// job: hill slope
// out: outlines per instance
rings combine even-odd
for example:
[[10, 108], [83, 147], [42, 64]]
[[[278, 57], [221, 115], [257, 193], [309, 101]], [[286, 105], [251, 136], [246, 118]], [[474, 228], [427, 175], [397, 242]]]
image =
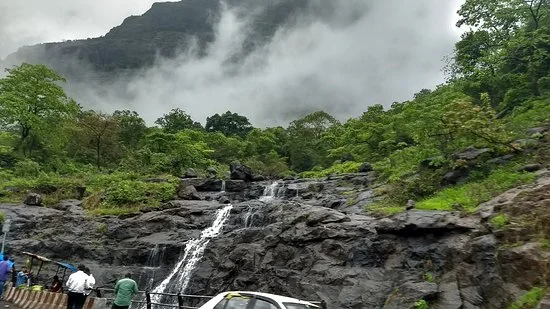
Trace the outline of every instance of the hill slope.
[[151, 65], [157, 57], [174, 57], [178, 50], [185, 49], [196, 43], [199, 54], [203, 52], [208, 44], [215, 39], [215, 26], [220, 17], [220, 12], [225, 8], [234, 10], [250, 21], [251, 26], [243, 45], [243, 51], [248, 51], [268, 41], [280, 27], [291, 21], [293, 17], [308, 5], [309, 1], [301, 1], [281, 0], [265, 2], [259, 2], [244, 0], [223, 1], [219, 0], [184, 0], [177, 2], [156, 3], [141, 16], [131, 16], [125, 19], [122, 24], [112, 29], [104, 36], [91, 39], [42, 44], [23, 47], [6, 58], [5, 64], [17, 64], [23, 61], [34, 63], [45, 63], [71, 78], [81, 69], [88, 65], [100, 72], [118, 72], [146, 67]]

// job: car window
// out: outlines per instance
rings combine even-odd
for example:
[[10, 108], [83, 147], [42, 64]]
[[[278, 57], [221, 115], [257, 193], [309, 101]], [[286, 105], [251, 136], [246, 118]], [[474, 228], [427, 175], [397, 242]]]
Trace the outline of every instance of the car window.
[[259, 299], [256, 299], [255, 305], [254, 305], [253, 309], [278, 309], [277, 306], [276, 306], [271, 303], [270, 302]]
[[304, 304], [294, 303], [284, 303], [285, 308], [288, 309], [304, 309], [315, 308]]
[[227, 297], [220, 301], [214, 308], [215, 309], [246, 309], [251, 299], [252, 298], [246, 297], [237, 296], [233, 296], [231, 297]]

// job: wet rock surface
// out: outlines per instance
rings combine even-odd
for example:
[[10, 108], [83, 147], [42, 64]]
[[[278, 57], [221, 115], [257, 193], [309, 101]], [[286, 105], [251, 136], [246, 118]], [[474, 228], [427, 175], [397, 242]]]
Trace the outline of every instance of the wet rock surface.
[[[506, 210], [511, 215], [522, 215], [521, 205], [539, 209], [541, 217], [550, 205], [550, 177], [542, 172], [537, 184], [514, 189], [481, 206], [480, 213], [468, 214], [457, 212], [425, 211], [414, 209], [386, 218], [369, 216], [363, 209], [374, 198], [367, 185], [372, 182], [373, 172], [335, 176], [318, 180], [288, 180], [271, 187], [269, 182], [253, 183], [237, 180], [225, 183], [227, 192], [205, 189], [218, 189], [218, 181], [190, 178], [182, 180], [182, 186], [204, 187], [193, 193], [211, 200], [178, 200], [167, 203], [155, 211], [125, 216], [89, 217], [77, 200], [65, 201], [54, 208], [35, 207], [24, 205], [0, 204], [0, 210], [13, 221], [6, 248], [20, 266], [24, 261], [19, 252], [29, 251], [55, 259], [88, 264], [101, 287], [111, 287], [123, 273], [133, 272], [142, 290], [163, 280], [180, 258], [188, 240], [198, 238], [203, 230], [212, 224], [216, 211], [230, 201], [234, 206], [220, 236], [211, 239], [195, 269], [185, 293], [209, 295], [228, 290], [250, 290], [276, 293], [305, 299], [326, 301], [329, 308], [410, 308], [420, 299], [426, 299], [432, 308], [444, 309], [477, 308], [502, 309], [527, 289], [550, 276], [548, 262], [550, 255], [535, 240], [534, 231], [524, 230], [518, 233], [505, 229], [496, 230], [487, 223], [498, 211]], [[521, 245], [505, 247], [519, 235], [523, 236]], [[256, 199], [271, 189], [277, 197]]]

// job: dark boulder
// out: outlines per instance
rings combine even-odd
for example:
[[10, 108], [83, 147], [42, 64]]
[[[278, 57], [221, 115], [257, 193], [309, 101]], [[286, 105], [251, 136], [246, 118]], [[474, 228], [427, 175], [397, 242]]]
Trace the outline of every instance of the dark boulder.
[[535, 172], [542, 169], [544, 167], [540, 164], [528, 164], [521, 168], [522, 171], [531, 172]]
[[41, 206], [42, 204], [42, 198], [40, 194], [34, 193], [29, 193], [25, 199], [24, 202], [24, 204], [31, 206]]
[[230, 164], [230, 179], [234, 180], [238, 180], [251, 181], [255, 178], [250, 167], [247, 166], [238, 162], [234, 162]]
[[488, 160], [487, 163], [490, 164], [500, 165], [509, 163], [510, 160], [514, 158], [514, 154], [508, 154], [506, 155]]
[[542, 134], [548, 131], [548, 128], [546, 127], [534, 127], [536, 128], [532, 128], [525, 130], [526, 134], [531, 135], [529, 136], [536, 134]]
[[179, 188], [177, 193], [178, 197], [183, 199], [186, 200], [201, 200], [201, 196], [198, 193], [198, 192], [194, 186], [189, 185], [189, 186]]
[[267, 178], [265, 176], [261, 175], [255, 175], [254, 174], [253, 179], [252, 181], [256, 182], [265, 181]]
[[359, 167], [358, 172], [363, 173], [365, 173], [373, 171], [373, 167], [372, 164], [365, 162], [366, 163], [361, 163], [363, 164]]
[[460, 152], [453, 154], [453, 157], [458, 160], [463, 160], [470, 161], [478, 159], [485, 155], [488, 155], [491, 151], [491, 149], [487, 148], [482, 148], [480, 149], [472, 147], [470, 147]]
[[148, 178], [143, 180], [145, 181], [143, 182], [154, 183], [164, 183], [168, 182], [168, 179], [166, 178]]
[[208, 178], [215, 178], [217, 177], [217, 173], [218, 173], [216, 169], [213, 167], [208, 167], [206, 170], [207, 179]]
[[443, 175], [441, 182], [444, 185], [453, 185], [458, 184], [464, 182], [467, 178], [469, 174], [469, 170], [461, 168], [459, 169], [449, 171]]
[[225, 190], [228, 192], [241, 192], [245, 190], [248, 186], [246, 182], [243, 180], [227, 180], [225, 183]]
[[195, 178], [185, 178], [180, 180], [180, 186], [178, 189], [178, 191], [188, 186], [194, 186], [197, 191], [202, 192], [206, 192], [221, 191], [223, 183], [222, 180], [213, 179]]
[[198, 177], [198, 173], [194, 170], [195, 169], [189, 168], [185, 173], [183, 177], [184, 178], [196, 178]]
[[77, 194], [77, 199], [81, 200], [82, 199], [83, 199], [87, 188], [84, 186], [78, 186], [74, 188]]

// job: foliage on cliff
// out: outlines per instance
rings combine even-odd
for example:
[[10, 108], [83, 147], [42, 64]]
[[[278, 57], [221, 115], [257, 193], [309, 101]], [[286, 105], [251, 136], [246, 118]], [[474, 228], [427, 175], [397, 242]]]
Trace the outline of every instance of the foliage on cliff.
[[[53, 179], [78, 182], [89, 186], [96, 175], [125, 173], [144, 177], [160, 175], [181, 176], [189, 167], [202, 171], [211, 166], [223, 172], [231, 161], [239, 160], [252, 167], [257, 173], [277, 177], [295, 174], [312, 177], [357, 171], [362, 162], [370, 162], [383, 181], [396, 191], [392, 202], [402, 203], [408, 199], [425, 199], [442, 189], [441, 178], [443, 173], [462, 168], [465, 162], [453, 155], [468, 147], [487, 148], [494, 156], [520, 152], [522, 147], [515, 140], [528, 137], [524, 130], [550, 121], [550, 8], [545, 1], [505, 1], [467, 0], [460, 10], [459, 26], [471, 27], [456, 45], [454, 56], [447, 63], [448, 82], [432, 90], [422, 89], [410, 101], [393, 103], [388, 109], [378, 105], [369, 106], [364, 113], [343, 123], [323, 111], [316, 111], [291, 122], [288, 127], [253, 128], [246, 117], [229, 111], [208, 117], [205, 128], [179, 108], [169, 111], [154, 123], [159, 126], [149, 127], [136, 112], [127, 110], [117, 111], [112, 114], [84, 110], [65, 94], [60, 86], [64, 78], [42, 65], [24, 64], [9, 70], [7, 77], [0, 80], [0, 169], [3, 195], [8, 199], [14, 189], [25, 190], [40, 185], [37, 180]], [[143, 198], [126, 201], [107, 197], [107, 203], [128, 205], [145, 203]], [[496, 175], [482, 170], [473, 181], [479, 183]], [[454, 192], [442, 191], [434, 199], [442, 198]], [[520, 175], [510, 180], [529, 178]]]

